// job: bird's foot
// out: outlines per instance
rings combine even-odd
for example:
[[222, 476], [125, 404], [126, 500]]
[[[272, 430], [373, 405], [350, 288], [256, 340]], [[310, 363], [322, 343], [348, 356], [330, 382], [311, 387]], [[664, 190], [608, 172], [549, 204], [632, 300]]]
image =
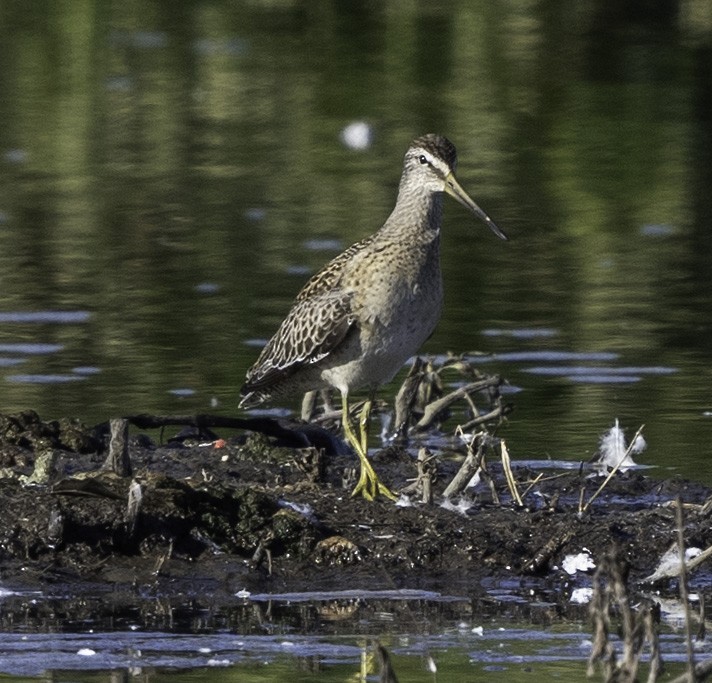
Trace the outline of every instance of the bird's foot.
[[360, 428], [360, 438], [356, 436], [350, 422], [347, 398], [345, 393], [342, 397], [342, 424], [345, 437], [358, 456], [360, 463], [360, 473], [358, 482], [352, 492], [352, 496], [360, 495], [370, 501], [374, 500], [377, 496], [382, 495], [395, 502], [399, 498], [386, 486], [381, 482], [367, 457], [368, 431], [368, 418], [371, 406], [371, 399], [367, 400], [362, 410], [359, 422]]
[[367, 500], [371, 501], [380, 495], [384, 496], [395, 502], [398, 498], [379, 478], [370, 463], [363, 454], [359, 453], [359, 457], [361, 466], [359, 479], [351, 495], [354, 496], [361, 495]]

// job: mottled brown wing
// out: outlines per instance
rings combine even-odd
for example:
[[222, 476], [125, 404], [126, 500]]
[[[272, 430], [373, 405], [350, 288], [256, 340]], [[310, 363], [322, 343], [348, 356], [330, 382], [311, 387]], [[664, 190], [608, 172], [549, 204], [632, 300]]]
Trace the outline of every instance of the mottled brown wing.
[[270, 386], [280, 383], [303, 366], [316, 363], [324, 358], [342, 342], [355, 322], [351, 310], [351, 295], [338, 290], [317, 295], [307, 299], [298, 299], [276, 333], [262, 351], [257, 361], [248, 372], [246, 381], [241, 391], [243, 397], [255, 391], [268, 393]]
[[374, 234], [362, 240], [353, 244], [333, 259], [307, 281], [296, 297], [296, 301], [300, 302], [322, 294], [328, 294], [338, 287], [343, 275], [344, 266], [348, 264], [358, 252], [368, 247], [374, 238]]

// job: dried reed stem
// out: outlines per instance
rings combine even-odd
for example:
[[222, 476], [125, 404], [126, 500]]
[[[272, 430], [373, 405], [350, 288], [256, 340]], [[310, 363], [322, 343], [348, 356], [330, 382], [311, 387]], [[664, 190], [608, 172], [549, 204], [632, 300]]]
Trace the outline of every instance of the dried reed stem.
[[645, 426], [643, 423], [639, 428], [633, 438], [630, 442], [624, 454], [612, 469], [597, 490], [580, 510], [580, 514], [585, 513], [593, 502], [603, 490], [618, 470], [619, 468], [629, 455], [635, 442]]

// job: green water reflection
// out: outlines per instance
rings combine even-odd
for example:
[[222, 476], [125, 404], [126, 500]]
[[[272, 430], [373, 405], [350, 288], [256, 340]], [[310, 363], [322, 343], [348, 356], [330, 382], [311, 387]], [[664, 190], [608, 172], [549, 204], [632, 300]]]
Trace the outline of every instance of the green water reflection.
[[[631, 432], [644, 422], [650, 447], [645, 462], [676, 465], [681, 473], [712, 481], [706, 450], [712, 438], [710, 386], [712, 251], [712, 80], [709, 9], [706, 0], [662, 4], [644, 14], [610, 3], [370, 2], [196, 2], [54, 3], [0, 3], [0, 311], [89, 311], [90, 319], [80, 324], [0, 323], [0, 342], [61, 344], [62, 352], [26, 358], [20, 369], [0, 367], [3, 412], [32, 407], [48, 418], [72, 414], [91, 422], [133, 412], [235, 412], [237, 389], [257, 350], [243, 342], [270, 336], [305, 278], [336, 252], [307, 249], [307, 240], [328, 239], [347, 245], [378, 228], [393, 204], [403, 152], [412, 136], [434, 130], [448, 135], [459, 148], [461, 183], [513, 238], [502, 245], [453, 202], [447, 205], [443, 244], [447, 310], [427, 352], [558, 350], [619, 353], [619, 365], [675, 368], [675, 374], [645, 376], [633, 384], [595, 384], [531, 375], [522, 364], [494, 366], [524, 390], [515, 399], [517, 409], [505, 431], [514, 457], [585, 458], [595, 449], [598, 436], [618, 416]], [[353, 119], [371, 124], [374, 144], [364, 152], [348, 149], [339, 141], [339, 132]], [[43, 384], [10, 381], [20, 373], [66, 375], [79, 365], [101, 370], [77, 382]], [[486, 329], [554, 329], [553, 338], [483, 337]], [[188, 397], [168, 392], [190, 388]]]
[[[240, 682], [314, 681], [329, 682], [391, 680], [378, 677], [382, 667], [376, 658], [374, 641], [355, 637], [296, 644], [287, 636], [279, 648], [283, 652], [252, 653], [248, 644], [233, 636], [234, 645], [228, 652], [212, 651], [209, 646], [185, 655], [182, 662], [167, 651], [160, 652], [124, 651], [117, 647], [108, 652], [97, 652], [90, 648], [82, 648], [84, 654], [75, 655], [79, 669], [49, 669], [40, 676], [0, 674], [0, 680], [10, 683], [50, 679], [57, 682], [74, 681], [89, 683], [132, 679], [148, 683], [205, 681]], [[598, 670], [593, 678], [586, 675], [587, 656], [591, 646], [586, 635], [575, 630], [525, 633], [503, 628], [485, 638], [463, 635], [461, 641], [442, 648], [435, 637], [432, 647], [407, 635], [382, 638], [379, 642], [386, 649], [392, 667], [400, 681], [436, 683], [440, 681], [532, 681], [565, 680], [574, 683], [601, 679]], [[666, 680], [686, 670], [679, 652], [672, 656], [664, 655]], [[131, 666], [102, 667], [94, 670], [87, 668], [93, 660], [133, 660]], [[61, 643], [48, 644], [47, 649], [56, 651], [66, 662], [69, 654]], [[648, 665], [644, 658], [640, 663], [639, 674], [647, 676]], [[296, 649], [308, 652], [289, 652]]]

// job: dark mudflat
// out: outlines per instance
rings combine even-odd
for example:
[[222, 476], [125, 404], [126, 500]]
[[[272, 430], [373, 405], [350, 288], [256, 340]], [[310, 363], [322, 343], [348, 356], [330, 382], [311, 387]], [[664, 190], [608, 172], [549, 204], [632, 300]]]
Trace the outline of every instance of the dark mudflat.
[[[439, 455], [433, 485], [434, 503], [397, 505], [383, 498], [372, 502], [350, 496], [355, 457], [275, 445], [277, 439], [256, 433], [238, 433], [216, 444], [196, 445], [204, 434], [159, 444], [134, 427], [128, 444], [132, 476], [120, 477], [103, 467], [107, 458], [106, 435], [100, 430], [85, 430], [77, 422], [44, 423], [32, 413], [2, 417], [5, 437], [0, 446], [0, 587], [20, 593], [3, 599], [3, 626], [10, 627], [18, 618], [46, 623], [51, 618], [68, 624], [98, 611], [149, 623], [184, 610], [212, 609], [213, 616], [241, 603], [235, 592], [272, 593], [353, 589], [420, 589], [485, 601], [493, 586], [517, 587], [534, 600], [545, 598], [565, 610], [572, 587], [590, 585], [591, 575], [581, 571], [571, 576], [562, 569], [564, 557], [587, 550], [595, 562], [616, 544], [637, 585], [653, 572], [662, 554], [676, 541], [676, 501], [684, 503], [686, 545], [706, 548], [712, 545], [708, 500], [712, 492], [700, 484], [676, 479], [658, 480], [635, 471], [617, 474], [585, 513], [579, 514], [580, 502], [588, 500], [603, 480], [588, 470], [548, 470], [531, 486], [541, 472], [515, 467], [514, 472], [524, 505], [514, 505], [498, 461], [489, 465], [493, 486], [474, 496], [459, 510], [443, 508], [441, 494], [460, 466], [461, 454]], [[394, 446], [374, 454], [373, 463], [383, 480], [397, 490], [417, 476], [416, 460], [408, 450]], [[662, 579], [655, 589], [676, 595], [675, 579]], [[129, 513], [129, 489], [141, 494], [135, 517]], [[704, 564], [691, 579], [709, 586]]]

